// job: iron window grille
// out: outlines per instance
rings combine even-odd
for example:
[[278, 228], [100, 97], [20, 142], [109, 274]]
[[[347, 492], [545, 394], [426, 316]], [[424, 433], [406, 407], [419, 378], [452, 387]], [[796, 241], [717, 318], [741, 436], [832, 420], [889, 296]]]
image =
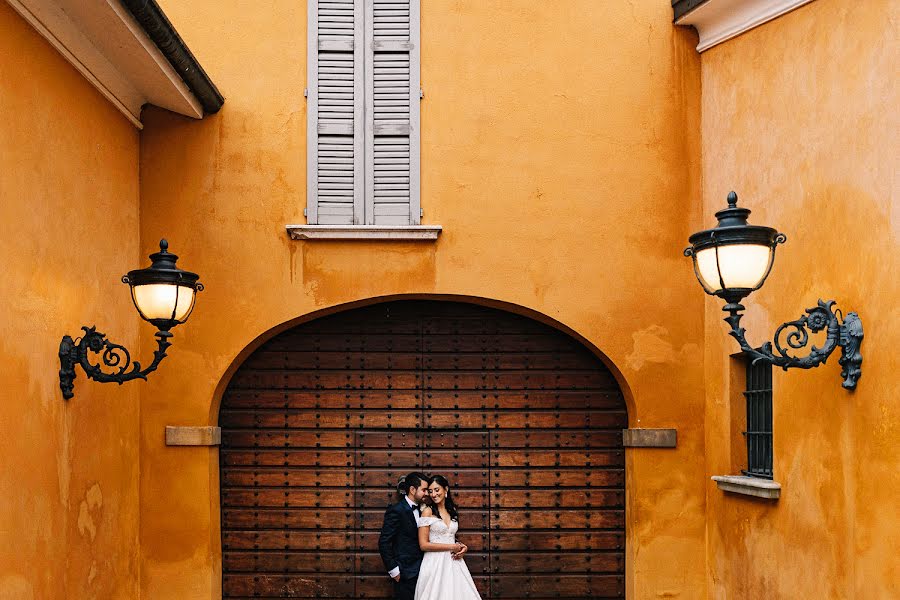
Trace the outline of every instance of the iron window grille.
[[746, 389], [744, 393], [747, 412], [745, 438], [747, 446], [747, 468], [741, 472], [748, 476], [772, 479], [773, 475], [772, 390], [772, 366], [770, 362], [759, 360], [755, 361], [748, 356], [746, 366]]

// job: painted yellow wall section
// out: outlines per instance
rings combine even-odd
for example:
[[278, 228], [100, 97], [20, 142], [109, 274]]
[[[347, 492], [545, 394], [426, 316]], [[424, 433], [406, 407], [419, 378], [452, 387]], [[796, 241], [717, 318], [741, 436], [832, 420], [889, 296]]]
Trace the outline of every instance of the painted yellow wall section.
[[94, 325], [131, 349], [138, 350], [138, 320], [125, 286], [118, 279], [138, 261], [138, 135], [131, 124], [4, 2], [0, 2], [0, 263], [0, 296], [5, 300], [0, 319], [0, 575], [0, 598], [13, 600], [100, 599], [132, 599], [138, 597], [138, 454], [139, 384], [121, 387], [88, 382], [79, 371], [73, 400], [64, 403], [58, 384], [58, 345], [63, 334], [78, 335], [80, 325]]
[[[819, 0], [702, 54], [704, 225], [713, 224], [712, 212], [724, 206], [725, 195], [733, 188], [753, 212], [750, 223], [772, 225], [787, 234], [766, 287], [749, 298], [746, 325], [751, 342], [762, 343], [781, 322], [797, 318], [820, 297], [836, 299], [844, 312], [857, 310], [865, 326], [863, 375], [854, 394], [840, 388], [838, 353], [817, 370], [774, 373], [774, 472], [783, 489], [777, 504], [725, 495], [708, 482], [709, 597], [717, 599], [796, 598], [900, 598], [900, 570], [896, 545], [900, 535], [900, 476], [897, 469], [900, 416], [897, 391], [899, 365], [894, 345], [900, 334], [898, 235], [900, 224], [896, 194], [900, 95], [896, 84], [898, 3], [892, 0], [869, 0], [859, 3]], [[709, 300], [706, 307], [707, 459], [710, 474], [728, 474], [728, 426], [727, 355], [736, 349], [721, 319], [720, 303]]]
[[[7, 301], [0, 322], [0, 543], [0, 599], [217, 599], [222, 594], [217, 449], [165, 446], [166, 425], [216, 425], [219, 396], [242, 358], [274, 332], [325, 310], [382, 297], [452, 297], [503, 303], [556, 320], [599, 352], [618, 376], [628, 402], [630, 427], [678, 428], [678, 448], [627, 450], [627, 583], [628, 599], [882, 598], [900, 596], [896, 543], [900, 537], [897, 376], [900, 366], [890, 344], [900, 337], [895, 181], [898, 122], [896, 0], [818, 0], [698, 56], [694, 31], [673, 26], [670, 0], [636, 2], [467, 0], [422, 0], [422, 201], [425, 222], [445, 227], [437, 243], [290, 241], [283, 226], [302, 222], [306, 196], [306, 3], [293, 1], [160, 0], [174, 25], [228, 99], [222, 111], [199, 122], [147, 107], [141, 135], [8, 6], [0, 1], [0, 297]], [[775, 473], [784, 490], [776, 503], [723, 494], [708, 476], [733, 473], [742, 466], [740, 389], [719, 302], [705, 299], [681, 253], [690, 232], [708, 226], [731, 188], [753, 212], [751, 223], [774, 225], [788, 236], [765, 288], [750, 298], [744, 325], [757, 344], [822, 296], [860, 313], [865, 326], [863, 377], [853, 395], [841, 389], [836, 355], [818, 370], [775, 374]], [[75, 399], [63, 403], [57, 381], [59, 339], [93, 323], [139, 355], [150, 352], [152, 329], [139, 321], [119, 277], [145, 260], [162, 236], [207, 286], [189, 323], [176, 329], [170, 356], [148, 382], [101, 386], [78, 374]]]
[[344, 303], [395, 294], [451, 294], [511, 302], [559, 320], [601, 349], [621, 373], [633, 426], [679, 428], [679, 447], [674, 450], [634, 449], [628, 455], [628, 582], [630, 598], [690, 597], [704, 589], [704, 499], [702, 361], [702, 298], [680, 253], [692, 222], [685, 200], [699, 197], [699, 63], [694, 32], [673, 27], [670, 2], [599, 3], [594, 0], [525, 3], [502, 0], [429, 0], [422, 2], [422, 202], [426, 222], [445, 228], [437, 243], [302, 243], [288, 240], [284, 225], [304, 222], [306, 153], [305, 52], [306, 7], [304, 2], [272, 2], [264, 9], [237, 2], [167, 0], [160, 4], [228, 99], [221, 112], [198, 123], [156, 110], [145, 110], [141, 148], [142, 248], [148, 251], [162, 233], [207, 286], [188, 325], [177, 330], [170, 371], [150, 381], [142, 398], [141, 543], [144, 598], [216, 598], [220, 583], [216, 450], [164, 446], [164, 426], [216, 424], [218, 394], [239, 356], [259, 335], [308, 313]]

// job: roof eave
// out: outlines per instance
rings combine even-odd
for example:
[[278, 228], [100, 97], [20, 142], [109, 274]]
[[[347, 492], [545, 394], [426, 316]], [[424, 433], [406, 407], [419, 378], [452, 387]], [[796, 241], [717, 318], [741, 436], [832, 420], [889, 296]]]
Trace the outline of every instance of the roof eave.
[[202, 105], [204, 112], [208, 114], [216, 113], [223, 106], [224, 98], [159, 6], [155, 0], [120, 0], [148, 36], [160, 50], [171, 65]]

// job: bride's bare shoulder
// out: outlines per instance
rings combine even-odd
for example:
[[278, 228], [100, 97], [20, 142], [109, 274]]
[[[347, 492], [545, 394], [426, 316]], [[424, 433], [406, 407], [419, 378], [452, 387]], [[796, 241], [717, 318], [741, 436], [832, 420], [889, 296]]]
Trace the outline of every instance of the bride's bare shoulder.
[[433, 512], [431, 508], [427, 506], [426, 506], [421, 509], [420, 514], [423, 517], [429, 517], [433, 516]]

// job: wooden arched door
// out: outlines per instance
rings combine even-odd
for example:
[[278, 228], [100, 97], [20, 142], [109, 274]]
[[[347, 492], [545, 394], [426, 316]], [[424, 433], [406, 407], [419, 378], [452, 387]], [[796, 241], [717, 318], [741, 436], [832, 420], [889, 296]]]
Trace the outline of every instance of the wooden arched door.
[[395, 486], [399, 477], [412, 469], [446, 475], [461, 511], [460, 539], [471, 547], [466, 561], [484, 598], [624, 598], [625, 472], [621, 430], [627, 426], [625, 403], [612, 374], [596, 357], [569, 336], [536, 321], [494, 309], [443, 301], [396, 301], [356, 309], [315, 320], [278, 335], [255, 351], [237, 371], [224, 394], [220, 412], [222, 443], [220, 450], [223, 566], [223, 598], [390, 598], [390, 585], [376, 549], [384, 508], [399, 499]]

